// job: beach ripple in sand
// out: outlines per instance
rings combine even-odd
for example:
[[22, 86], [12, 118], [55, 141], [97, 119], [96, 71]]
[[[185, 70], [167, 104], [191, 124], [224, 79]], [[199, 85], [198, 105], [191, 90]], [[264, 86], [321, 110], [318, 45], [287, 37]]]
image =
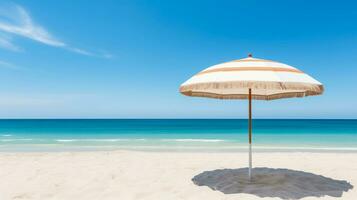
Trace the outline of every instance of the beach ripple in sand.
[[351, 184], [343, 180], [336, 180], [319, 175], [305, 172], [286, 169], [258, 168], [253, 168], [252, 173], [252, 181], [249, 181], [248, 176], [248, 168], [241, 168], [239, 169], [224, 169], [209, 171], [207, 171], [195, 176], [192, 180], [197, 186], [207, 186], [214, 190], [220, 191], [226, 194], [243, 193], [252, 194], [261, 197], [278, 197], [282, 199], [300, 199], [306, 197], [319, 197], [327, 195], [334, 197], [341, 197], [343, 192], [353, 188]]

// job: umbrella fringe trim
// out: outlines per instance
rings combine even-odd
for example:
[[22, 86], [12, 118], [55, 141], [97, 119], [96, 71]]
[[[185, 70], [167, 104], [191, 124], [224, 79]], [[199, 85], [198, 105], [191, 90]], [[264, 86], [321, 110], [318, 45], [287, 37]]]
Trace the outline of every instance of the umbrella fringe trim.
[[[259, 100], [269, 100], [285, 98], [302, 97], [308, 96], [319, 95], [323, 93], [324, 89], [323, 85], [304, 83], [297, 83], [267, 82], [221, 82], [217, 83], [201, 83], [185, 85], [180, 87], [180, 92], [186, 96], [205, 97], [211, 98], [226, 99], [247, 99], [249, 94], [221, 94], [217, 93], [205, 92], [205, 90], [214, 89], [231, 89], [240, 88], [238, 89], [246, 88], [247, 92], [250, 87], [253, 91], [252, 98]], [[254, 94], [254, 89], [258, 89], [273, 90], [277, 92], [275, 94], [261, 95]], [[295, 92], [289, 92], [285, 90], [299, 90]]]

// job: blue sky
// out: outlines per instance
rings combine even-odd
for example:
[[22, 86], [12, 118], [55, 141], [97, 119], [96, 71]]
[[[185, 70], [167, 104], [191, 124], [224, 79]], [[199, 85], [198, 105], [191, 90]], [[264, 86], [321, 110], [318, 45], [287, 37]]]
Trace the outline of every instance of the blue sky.
[[0, 118], [247, 118], [247, 102], [239, 100], [235, 101], [225, 101], [210, 99], [185, 97], [178, 93], [178, 86], [195, 73], [209, 66], [226, 61], [243, 58], [251, 51], [255, 57], [276, 60], [296, 67], [311, 75], [325, 85], [326, 90], [323, 96], [305, 98], [270, 101], [254, 101], [253, 116], [257, 118], [357, 118], [356, 66], [357, 60], [357, 3], [350, 1], [234, 1], [133, 1], [83, 1], [48, 1], [10, 1], [0, 3]]

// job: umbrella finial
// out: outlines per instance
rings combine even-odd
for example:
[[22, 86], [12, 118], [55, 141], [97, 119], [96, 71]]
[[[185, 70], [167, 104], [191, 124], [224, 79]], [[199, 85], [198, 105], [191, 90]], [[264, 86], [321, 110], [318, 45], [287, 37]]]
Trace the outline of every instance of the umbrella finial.
[[252, 57], [252, 53], [249, 53], [248, 56], [249, 57], [251, 58]]

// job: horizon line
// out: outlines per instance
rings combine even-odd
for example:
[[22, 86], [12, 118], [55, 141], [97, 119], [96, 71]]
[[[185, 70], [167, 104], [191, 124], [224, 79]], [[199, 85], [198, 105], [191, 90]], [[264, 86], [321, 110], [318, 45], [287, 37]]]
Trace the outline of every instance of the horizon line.
[[[0, 118], [0, 120], [248, 120], [248, 118]], [[357, 118], [255, 118], [252, 120], [357, 120]]]

